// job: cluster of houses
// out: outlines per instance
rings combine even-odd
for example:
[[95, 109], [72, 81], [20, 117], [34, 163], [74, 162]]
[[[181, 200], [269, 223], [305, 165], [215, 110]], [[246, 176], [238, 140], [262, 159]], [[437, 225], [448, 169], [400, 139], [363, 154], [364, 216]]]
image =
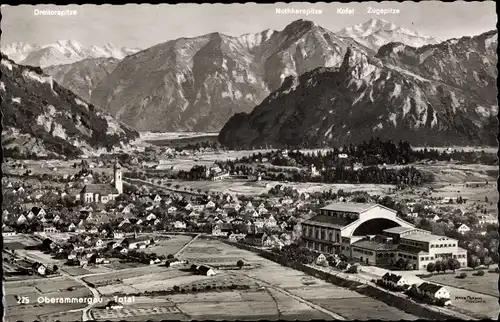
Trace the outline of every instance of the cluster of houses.
[[[461, 204], [456, 204], [457, 198], [446, 197], [444, 198], [433, 198], [436, 200], [426, 200], [427, 198], [420, 200], [406, 201], [409, 211], [406, 215], [406, 218], [410, 218], [414, 221], [425, 219], [433, 223], [441, 223], [462, 235], [467, 235], [473, 233], [478, 233], [482, 235], [487, 235], [486, 227], [490, 224], [498, 224], [497, 216], [487, 213], [486, 209], [483, 213], [479, 214], [479, 208], [484, 207], [480, 202], [467, 203], [467, 199], [461, 198]], [[421, 209], [416, 209], [418, 204]]]
[[[128, 202], [120, 202], [111, 209], [109, 204], [105, 206], [101, 204], [86, 205], [75, 211], [64, 214], [51, 211], [41, 205], [33, 207], [23, 213], [16, 212], [17, 217], [7, 210], [3, 211], [4, 226], [3, 231], [4, 236], [15, 234], [17, 227], [35, 224], [36, 229], [41, 233], [71, 232], [96, 234], [104, 236], [120, 232], [139, 230], [175, 230], [211, 232], [215, 236], [232, 236], [239, 238], [238, 234], [250, 234], [260, 240], [263, 235], [257, 235], [265, 230], [272, 230], [280, 233], [280, 240], [285, 241], [289, 239], [289, 234], [295, 225], [294, 214], [304, 208], [305, 202], [289, 198], [275, 199], [269, 199], [255, 204], [250, 201], [244, 202], [229, 194], [215, 197], [210, 196], [185, 198], [179, 195], [169, 195], [149, 194], [147, 195], [133, 195]], [[102, 227], [104, 223], [109, 223], [111, 218], [121, 218], [110, 226]]]
[[[419, 295], [435, 301], [439, 300], [444, 305], [451, 305], [450, 294], [448, 290], [444, 287], [440, 285], [426, 282], [423, 282], [417, 286], [416, 286], [415, 290], [416, 295]], [[388, 272], [381, 277], [378, 281], [378, 283], [385, 287], [389, 289], [400, 291], [407, 291], [411, 287], [403, 276]]]

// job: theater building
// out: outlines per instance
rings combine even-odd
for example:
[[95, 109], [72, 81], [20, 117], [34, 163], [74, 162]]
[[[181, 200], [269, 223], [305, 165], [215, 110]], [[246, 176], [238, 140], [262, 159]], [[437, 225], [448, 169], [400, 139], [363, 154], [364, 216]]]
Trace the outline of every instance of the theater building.
[[466, 266], [467, 260], [466, 251], [458, 247], [458, 241], [447, 237], [434, 235], [427, 231], [417, 228], [396, 216], [396, 211], [378, 204], [346, 203], [334, 203], [321, 209], [319, 214], [302, 223], [302, 242], [305, 247], [326, 254], [343, 254], [349, 258], [354, 259], [367, 264], [385, 266], [394, 265], [401, 258], [414, 269], [426, 269], [428, 263], [455, 257], [459, 261], [461, 266]]

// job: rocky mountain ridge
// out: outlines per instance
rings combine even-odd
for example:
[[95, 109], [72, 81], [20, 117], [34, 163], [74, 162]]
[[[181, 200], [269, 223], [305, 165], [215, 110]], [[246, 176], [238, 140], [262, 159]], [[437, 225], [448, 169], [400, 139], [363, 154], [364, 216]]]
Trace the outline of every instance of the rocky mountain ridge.
[[82, 60], [69, 64], [49, 66], [43, 69], [43, 71], [54, 78], [54, 80], [66, 88], [72, 91], [86, 101], [90, 101], [92, 90], [111, 73], [115, 69], [119, 62], [119, 59], [113, 58], [102, 57], [100, 58], [90, 58]]
[[364, 52], [369, 50], [350, 39], [339, 37], [333, 33], [309, 21], [299, 20], [289, 25], [281, 31], [266, 30], [257, 34], [249, 34], [237, 37], [216, 33], [193, 38], [183, 38], [163, 43], [125, 58], [105, 80], [92, 92], [91, 101], [107, 110], [119, 119], [140, 130], [176, 131], [180, 130], [201, 131], [218, 131], [233, 114], [242, 111], [249, 112], [272, 91], [278, 89], [285, 78], [290, 75], [296, 76], [321, 66], [339, 66], [348, 47]]
[[69, 64], [89, 58], [109, 58], [122, 59], [126, 56], [135, 53], [141, 49], [138, 48], [118, 47], [110, 43], [103, 46], [83, 46], [80, 42], [72, 40], [61, 40], [50, 44], [42, 45], [30, 44], [23, 42], [9, 44], [2, 47], [2, 52], [15, 62], [24, 65], [34, 66], [43, 68], [56, 65]]
[[2, 144], [5, 156], [20, 157], [75, 157], [87, 154], [97, 153], [126, 146], [130, 142], [140, 135], [134, 130], [122, 124], [106, 113], [86, 102], [69, 90], [61, 86], [37, 67], [19, 65], [2, 54], [0, 69], [2, 75], [0, 83], [1, 111], [3, 116], [2, 125]]
[[340, 68], [319, 68], [298, 77], [288, 77], [279, 90], [275, 91], [250, 113], [240, 113], [231, 118], [221, 131], [219, 137], [220, 142], [231, 148], [241, 148], [264, 145], [281, 146], [321, 146], [357, 142], [376, 136], [386, 139], [400, 138], [417, 145], [432, 144], [456, 144], [497, 145], [496, 136], [498, 132], [498, 109], [496, 80], [497, 76], [497, 31], [491, 31], [475, 37], [466, 37], [447, 41], [443, 43], [416, 48], [396, 43], [383, 46], [375, 57], [353, 50], [348, 50]]

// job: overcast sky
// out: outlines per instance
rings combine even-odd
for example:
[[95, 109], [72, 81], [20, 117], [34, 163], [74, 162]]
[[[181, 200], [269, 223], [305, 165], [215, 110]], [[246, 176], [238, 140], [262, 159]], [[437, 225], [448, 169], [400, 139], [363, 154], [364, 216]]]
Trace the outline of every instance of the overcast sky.
[[[230, 35], [259, 32], [266, 29], [282, 30], [289, 23], [298, 19], [310, 20], [333, 32], [349, 26], [364, 22], [372, 17], [384, 19], [406, 28], [414, 30], [426, 35], [444, 39], [475, 35], [496, 28], [496, 18], [495, 2], [440, 2], [428, 1], [416, 3], [412, 2], [400, 3], [391, 2], [377, 3], [370, 2], [341, 4], [337, 3], [295, 4], [218, 4], [142, 5], [72, 5], [66, 6], [44, 5], [30, 6], [26, 5], [1, 7], [2, 14], [1, 27], [2, 31], [1, 40], [2, 45], [20, 41], [42, 45], [65, 39], [76, 40], [85, 45], [103, 45], [109, 42], [119, 46], [138, 47], [144, 48], [176, 38], [197, 36], [213, 32], [219, 32]], [[323, 14], [297, 15], [284, 15], [276, 14], [276, 8], [321, 9]], [[34, 16], [34, 9], [77, 10], [77, 16]], [[374, 15], [367, 12], [367, 7], [399, 9], [399, 14]], [[351, 8], [355, 10], [355, 15], [337, 15], [337, 8]]]

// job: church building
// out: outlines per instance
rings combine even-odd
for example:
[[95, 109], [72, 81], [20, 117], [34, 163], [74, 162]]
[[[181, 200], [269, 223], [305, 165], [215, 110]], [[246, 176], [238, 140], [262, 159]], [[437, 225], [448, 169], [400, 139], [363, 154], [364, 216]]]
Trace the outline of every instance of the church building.
[[80, 199], [82, 203], [106, 203], [109, 201], [114, 200], [123, 192], [122, 169], [120, 164], [117, 161], [114, 166], [114, 180], [113, 184], [91, 184], [87, 185], [81, 190], [80, 195]]

